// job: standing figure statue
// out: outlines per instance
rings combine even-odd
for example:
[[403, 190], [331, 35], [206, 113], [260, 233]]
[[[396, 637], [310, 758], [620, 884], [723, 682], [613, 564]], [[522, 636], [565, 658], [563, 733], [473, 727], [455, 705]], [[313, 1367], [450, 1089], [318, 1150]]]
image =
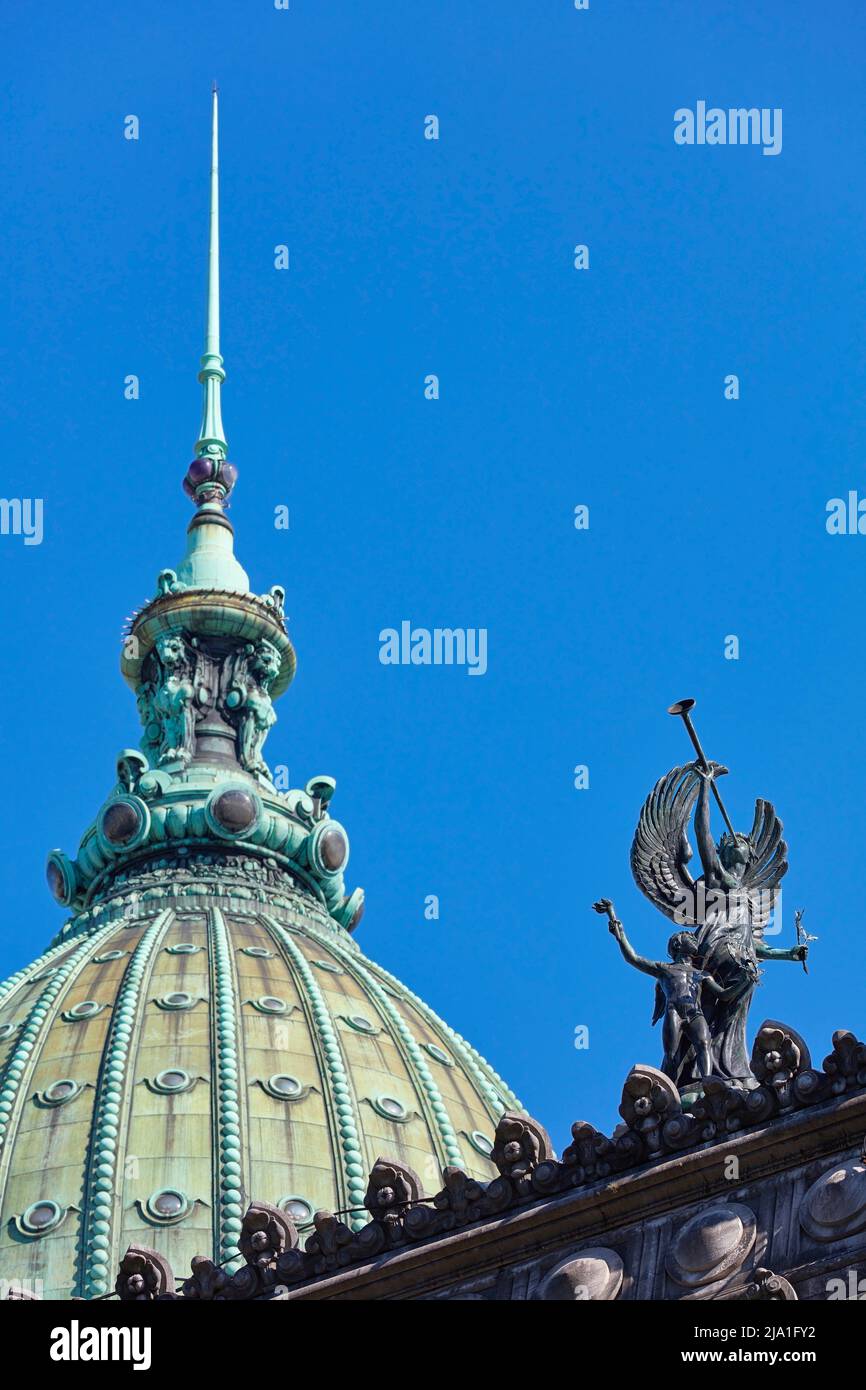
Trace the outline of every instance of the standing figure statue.
[[227, 707], [237, 713], [237, 746], [239, 763], [249, 772], [270, 780], [270, 771], [262, 756], [262, 749], [267, 735], [277, 718], [268, 690], [279, 673], [281, 665], [280, 654], [274, 645], [263, 639], [255, 646], [248, 644], [236, 664], [226, 702]]
[[[674, 768], [658, 781], [642, 808], [631, 850], [631, 866], [636, 882], [646, 896], [681, 929], [694, 948], [689, 954], [705, 977], [698, 1007], [710, 1034], [711, 1074], [742, 1090], [758, 1086], [750, 1066], [746, 1037], [746, 1022], [752, 996], [760, 978], [759, 960], [805, 961], [808, 948], [803, 944], [784, 950], [765, 945], [764, 932], [779, 909], [778, 888], [788, 867], [782, 824], [771, 803], [757, 798], [753, 826], [748, 834], [735, 832], [722, 803], [716, 782], [728, 769], [706, 760], [688, 716], [694, 701], [683, 701], [669, 711], [682, 717], [699, 757], [695, 762]], [[665, 1070], [682, 1093], [699, 1091], [706, 1064], [699, 1022], [688, 1031], [683, 1027], [669, 1056], [666, 1044]], [[694, 810], [694, 826], [703, 873], [696, 881], [686, 867], [693, 856], [686, 830]], [[711, 833], [710, 795], [714, 795], [728, 828], [716, 844]]]
[[703, 1008], [702, 990], [719, 996], [723, 994], [722, 987], [714, 981], [711, 975], [697, 966], [698, 949], [694, 935], [687, 931], [677, 932], [669, 938], [667, 949], [670, 961], [653, 961], [639, 955], [628, 940], [621, 921], [617, 918], [611, 900], [603, 899], [592, 905], [598, 913], [607, 913], [610, 919], [609, 929], [617, 941], [624, 959], [637, 969], [656, 978], [656, 1006], [652, 1024], [663, 1018], [663, 1035], [664, 1057], [662, 1069], [672, 1080], [677, 1081], [678, 1061], [684, 1040], [691, 1044], [700, 1078], [705, 1079], [713, 1074], [711, 1033]]
[[158, 762], [164, 764], [178, 760], [186, 766], [191, 761], [195, 747], [195, 695], [193, 662], [189, 658], [183, 638], [179, 633], [169, 632], [158, 635], [156, 642], [156, 650], [160, 671], [152, 697], [151, 705], [152, 711], [161, 728], [161, 741]]

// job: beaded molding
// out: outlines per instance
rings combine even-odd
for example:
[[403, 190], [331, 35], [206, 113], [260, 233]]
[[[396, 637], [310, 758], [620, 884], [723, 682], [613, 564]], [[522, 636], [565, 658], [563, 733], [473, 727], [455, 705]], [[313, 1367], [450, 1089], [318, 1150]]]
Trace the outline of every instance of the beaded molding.
[[[372, 995], [383, 1017], [391, 1023], [400, 1039], [406, 1061], [406, 1053], [419, 1079], [433, 1115], [435, 1126], [439, 1133], [448, 1164], [463, 1168], [465, 1164], [456, 1133], [441, 1094], [418, 1043], [408, 1025], [393, 1002], [368, 970], [355, 958], [345, 958], [346, 969], [364, 984]], [[409, 1068], [411, 1076], [414, 1070], [411, 1064]], [[340, 948], [334, 947], [335, 953]]]
[[[11, 1123], [16, 1099], [31, 1055], [42, 1030], [51, 1013], [52, 1006], [64, 985], [79, 965], [87, 963], [94, 939], [90, 938], [69, 955], [68, 960], [51, 975], [29, 1012], [14, 1047], [10, 1052], [3, 1070], [0, 1086], [0, 1157], [2, 1155]], [[106, 936], [113, 927], [103, 929]]]
[[[130, 1045], [139, 1004], [143, 975], [157, 941], [172, 920], [172, 911], [166, 910], [145, 930], [126, 967], [109, 1028], [97, 1087], [90, 1153], [88, 1157], [87, 1195], [82, 1222], [82, 1263], [80, 1280], [84, 1296], [92, 1298], [109, 1292], [109, 1270], [115, 1202], [118, 1126], [128, 1067]], [[89, 937], [86, 943], [89, 955], [94, 939]]]
[[214, 906], [210, 913], [212, 957], [214, 976], [214, 1006], [216, 1071], [216, 1126], [219, 1145], [219, 1193], [216, 1202], [215, 1240], [217, 1244], [216, 1263], [224, 1263], [227, 1273], [233, 1274], [243, 1265], [238, 1242], [242, 1230], [243, 1200], [240, 1130], [240, 1097], [237, 1037], [237, 1002], [228, 932], [221, 911]]
[[331, 1082], [331, 1094], [338, 1121], [347, 1193], [352, 1211], [349, 1222], [353, 1230], [360, 1230], [367, 1222], [364, 1200], [366, 1193], [366, 1179], [363, 1154], [359, 1142], [359, 1118], [352, 1102], [349, 1081], [338, 1037], [324, 996], [305, 957], [288, 933], [273, 919], [262, 917], [263, 922], [286, 951], [305, 987]]

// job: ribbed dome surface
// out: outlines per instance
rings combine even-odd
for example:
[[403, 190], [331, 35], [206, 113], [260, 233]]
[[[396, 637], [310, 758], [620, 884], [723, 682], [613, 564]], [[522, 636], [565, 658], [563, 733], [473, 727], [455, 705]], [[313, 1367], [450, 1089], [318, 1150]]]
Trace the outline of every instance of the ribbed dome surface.
[[160, 890], [128, 894], [73, 921], [63, 942], [0, 987], [0, 1191], [0, 1270], [6, 1280], [43, 1280], [45, 1297], [95, 1296], [112, 1289], [116, 1266], [130, 1242], [153, 1246], [184, 1276], [197, 1253], [231, 1262], [244, 1208], [251, 1198], [287, 1206], [302, 1229], [314, 1210], [344, 1211], [351, 1225], [367, 1218], [361, 1207], [368, 1171], [382, 1153], [415, 1168], [428, 1192], [439, 1190], [442, 1167], [455, 1163], [484, 1181], [496, 1174], [483, 1152], [501, 1111], [520, 1105], [486, 1063], [411, 992], [360, 953], [355, 943], [309, 892], [283, 888], [273, 901], [220, 885], [216, 870], [210, 883], [196, 882], [194, 902], [180, 872]]
[[140, 748], [123, 748], [116, 759], [117, 781], [71, 857], [58, 848], [50, 853], [46, 872], [53, 897], [73, 914], [51, 950], [0, 988], [0, 1279], [41, 1282], [47, 1298], [109, 1293], [121, 1258], [132, 1242], [157, 1248], [183, 1278], [196, 1254], [233, 1268], [244, 1209], [251, 1200], [284, 1205], [302, 1231], [322, 1207], [362, 1226], [367, 1175], [379, 1156], [391, 1157], [415, 1170], [428, 1192], [439, 1191], [442, 1167], [456, 1164], [483, 1181], [496, 1174], [487, 1154], [500, 1113], [520, 1105], [479, 1056], [397, 981], [361, 955], [352, 935], [365, 909], [363, 888], [346, 891], [349, 834], [330, 814], [336, 781], [323, 775], [286, 791], [264, 761], [263, 747], [296, 666], [280, 585], [256, 595], [234, 554], [232, 525], [224, 512], [238, 472], [227, 458], [219, 395], [225, 373], [219, 347], [217, 91], [213, 91], [208, 303], [201, 434], [183, 486], [195, 507], [180, 568], [158, 572], [155, 594], [127, 620], [120, 667], [135, 696], [143, 731]]

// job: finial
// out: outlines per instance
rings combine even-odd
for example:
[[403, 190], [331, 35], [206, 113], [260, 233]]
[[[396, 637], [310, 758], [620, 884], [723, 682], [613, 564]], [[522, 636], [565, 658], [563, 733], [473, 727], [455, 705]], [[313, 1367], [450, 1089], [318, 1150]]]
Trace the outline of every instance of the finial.
[[219, 184], [218, 161], [218, 89], [214, 80], [212, 94], [212, 143], [209, 234], [207, 310], [205, 349], [198, 378], [204, 387], [203, 412], [200, 436], [195, 446], [195, 457], [184, 480], [184, 489], [196, 504], [215, 503], [221, 507], [231, 491], [237, 476], [235, 467], [227, 461], [227, 449], [221, 415], [220, 389], [226, 375], [220, 350], [219, 299]]

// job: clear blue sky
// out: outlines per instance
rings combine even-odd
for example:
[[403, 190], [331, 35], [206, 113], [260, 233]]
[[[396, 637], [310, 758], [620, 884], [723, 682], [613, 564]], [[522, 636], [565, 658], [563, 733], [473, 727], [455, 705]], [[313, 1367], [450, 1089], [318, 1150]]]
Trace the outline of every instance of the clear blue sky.
[[[45, 499], [43, 545], [0, 536], [3, 623], [0, 976], [36, 956], [64, 919], [44, 889], [44, 853], [56, 845], [72, 853], [113, 782], [116, 752], [139, 738], [134, 700], [117, 673], [122, 622], [182, 554], [189, 507], [180, 486], [199, 424], [210, 82], [221, 84], [224, 404], [231, 456], [241, 471], [232, 512], [241, 556], [259, 590], [283, 582], [300, 666], [266, 751], [300, 782], [321, 771], [338, 778], [334, 809], [353, 837], [349, 881], [368, 890], [362, 947], [416, 989], [495, 1064], [561, 1147], [578, 1117], [611, 1128], [628, 1066], [660, 1059], [649, 981], [624, 966], [591, 900], [612, 896], [638, 949], [662, 954], [669, 926], [632, 884], [627, 855], [639, 807], [656, 778], [690, 752], [666, 705], [691, 694], [707, 752], [730, 766], [724, 794], [736, 822], [749, 829], [756, 795], [772, 798], [784, 819], [792, 866], [785, 887], [788, 944], [796, 905], [818, 936], [808, 978], [797, 965], [769, 965], [751, 1016], [787, 1019], [804, 1033], [819, 1064], [837, 1027], [865, 1031], [863, 856], [866, 537], [826, 535], [827, 499], [866, 488], [866, 92], [866, 12], [858, 2], [595, 0], [581, 13], [567, 0], [296, 0], [282, 13], [267, 0], [79, 4], [6, 7], [2, 64], [0, 396], [4, 422], [3, 496]], [[486, 627], [489, 671], [380, 665], [378, 632], [405, 619], [422, 626]], [[697, 103], [783, 108], [783, 150], [675, 145], [673, 111]], [[574, 244], [590, 245], [590, 271], [572, 269]], [[273, 246], [290, 246], [291, 270], [274, 270]], [[125, 115], [140, 117], [139, 142], [122, 138]], [[440, 141], [423, 139], [424, 116], [440, 117]], [[573, 789], [574, 765], [589, 765], [590, 789]], [[426, 374], [440, 376], [441, 399], [424, 400]], [[441, 898], [440, 921], [424, 921], [427, 894]], [[724, 400], [726, 374], [740, 376], [740, 400]], [[123, 399], [127, 374], [140, 376], [140, 400]], [[591, 507], [587, 533], [572, 526], [578, 503]], [[724, 659], [725, 635], [740, 637], [740, 660]], [[290, 531], [273, 528], [277, 505], [290, 506]], [[589, 1050], [572, 1046], [578, 1024], [590, 1027]]]

